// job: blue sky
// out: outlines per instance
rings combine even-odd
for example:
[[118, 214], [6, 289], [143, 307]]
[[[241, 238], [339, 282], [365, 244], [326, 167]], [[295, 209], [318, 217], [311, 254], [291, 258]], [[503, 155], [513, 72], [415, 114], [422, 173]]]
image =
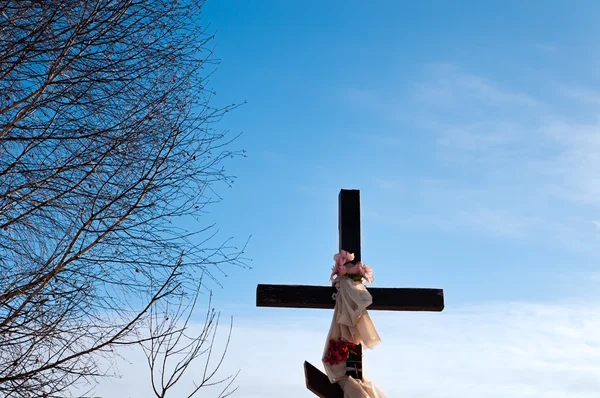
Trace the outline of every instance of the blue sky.
[[561, 283], [595, 271], [599, 188], [594, 173], [598, 100], [593, 16], [600, 5], [579, 2], [577, 9], [562, 2], [424, 2], [417, 6], [402, 2], [369, 2], [209, 1], [205, 15], [217, 31], [216, 54], [223, 62], [212, 84], [223, 103], [249, 101], [223, 121], [223, 127], [245, 134], [236, 144], [248, 151], [248, 158], [229, 167], [239, 177], [235, 188], [224, 193], [225, 201], [212, 212], [222, 231], [240, 238], [252, 234], [248, 254], [253, 260], [253, 272], [232, 272], [224, 298], [237, 302], [252, 294], [256, 282], [325, 283], [332, 254], [337, 246], [337, 194], [341, 188], [361, 189], [363, 206], [363, 258], [376, 268], [378, 286], [444, 286], [449, 305], [510, 299], [547, 300], [575, 293]]
[[[553, 398], [598, 396], [600, 385], [595, 381], [600, 370], [599, 307], [592, 293], [599, 285], [598, 260], [600, 252], [600, 60], [597, 43], [600, 3], [592, 1], [419, 1], [270, 1], [212, 0], [205, 7], [205, 18], [217, 32], [215, 55], [223, 61], [211, 84], [217, 92], [216, 104], [248, 101], [222, 121], [221, 127], [244, 134], [234, 145], [247, 151], [249, 157], [231, 162], [228, 169], [239, 178], [232, 189], [220, 189], [225, 201], [213, 207], [205, 222], [217, 221], [223, 237], [234, 236], [239, 243], [252, 234], [247, 251], [253, 270], [229, 269], [222, 289], [216, 289], [216, 302], [225, 315], [235, 315], [234, 343], [227, 369], [241, 368], [239, 397], [310, 397], [303, 385], [301, 362], [306, 359], [317, 365], [332, 314], [323, 310], [254, 309], [256, 283], [326, 284], [337, 245], [337, 194], [341, 188], [362, 190], [363, 260], [374, 268], [376, 287], [439, 287], [445, 290], [446, 308], [442, 314], [371, 313], [384, 343], [366, 357], [372, 378], [391, 397], [540, 397]], [[303, 349], [273, 360], [277, 342], [302, 341]], [[261, 369], [247, 360], [252, 354], [260, 357]]]

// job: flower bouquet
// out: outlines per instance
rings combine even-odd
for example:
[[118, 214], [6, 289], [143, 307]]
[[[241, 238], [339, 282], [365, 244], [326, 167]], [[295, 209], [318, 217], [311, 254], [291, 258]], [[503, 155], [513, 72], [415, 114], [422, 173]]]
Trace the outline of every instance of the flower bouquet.
[[324, 359], [324, 361], [333, 366], [348, 360], [350, 354], [357, 355], [357, 354], [354, 350], [356, 349], [357, 345], [353, 343], [344, 341], [341, 339], [336, 340], [329, 340], [329, 348], [327, 353]]
[[335, 282], [337, 278], [345, 276], [355, 281], [372, 283], [374, 279], [373, 276], [373, 272], [372, 268], [361, 262], [349, 266], [345, 265], [353, 262], [355, 257], [353, 253], [349, 253], [343, 249], [339, 253], [334, 256], [335, 263], [332, 269], [332, 273], [329, 281]]

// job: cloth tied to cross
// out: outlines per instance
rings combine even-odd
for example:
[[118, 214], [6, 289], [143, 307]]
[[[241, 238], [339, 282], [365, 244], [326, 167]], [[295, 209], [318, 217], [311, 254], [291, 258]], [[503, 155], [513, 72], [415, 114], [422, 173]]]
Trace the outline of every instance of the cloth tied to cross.
[[[346, 361], [333, 365], [325, 360], [331, 340], [341, 340], [357, 344], [362, 344], [363, 347], [372, 348], [381, 341], [373, 323], [366, 309], [372, 302], [372, 297], [363, 283], [345, 275], [354, 274], [354, 272], [344, 272], [340, 265], [345, 266], [345, 260], [352, 261], [353, 255], [341, 250], [334, 258], [336, 262], [332, 275], [339, 276], [332, 280], [337, 289], [336, 301], [332, 321], [326, 342], [323, 357], [323, 364], [327, 375], [332, 383], [338, 382], [344, 393], [344, 398], [385, 398], [384, 394], [371, 382], [366, 380], [358, 380], [346, 374]], [[368, 282], [372, 282], [372, 269], [360, 263], [352, 266], [355, 270], [361, 269], [361, 274], [367, 277]]]

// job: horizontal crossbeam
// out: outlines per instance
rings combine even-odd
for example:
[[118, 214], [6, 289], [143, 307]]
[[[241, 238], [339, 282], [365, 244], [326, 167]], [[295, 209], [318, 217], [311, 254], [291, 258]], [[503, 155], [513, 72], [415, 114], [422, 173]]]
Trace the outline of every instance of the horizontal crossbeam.
[[344, 394], [338, 383], [331, 383], [326, 375], [307, 361], [304, 361], [304, 366], [306, 386], [308, 390], [312, 392], [320, 398], [343, 398]]
[[[336, 287], [326, 286], [294, 285], [275, 285], [259, 284], [257, 288], [256, 305], [262, 307], [306, 308], [325, 309], [334, 309], [335, 302], [333, 294], [337, 292]], [[367, 309], [372, 310], [403, 311], [429, 311], [438, 312], [444, 310], [444, 297], [442, 289], [417, 288], [367, 288], [373, 299], [373, 304]]]

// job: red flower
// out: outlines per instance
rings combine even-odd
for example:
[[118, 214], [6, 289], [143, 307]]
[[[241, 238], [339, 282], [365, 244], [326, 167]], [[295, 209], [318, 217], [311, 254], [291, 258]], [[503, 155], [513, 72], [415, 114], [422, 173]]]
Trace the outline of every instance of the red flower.
[[329, 343], [329, 348], [324, 360], [331, 365], [336, 365], [340, 363], [348, 360], [350, 352], [356, 348], [356, 344], [339, 339], [338, 341], [330, 340]]

